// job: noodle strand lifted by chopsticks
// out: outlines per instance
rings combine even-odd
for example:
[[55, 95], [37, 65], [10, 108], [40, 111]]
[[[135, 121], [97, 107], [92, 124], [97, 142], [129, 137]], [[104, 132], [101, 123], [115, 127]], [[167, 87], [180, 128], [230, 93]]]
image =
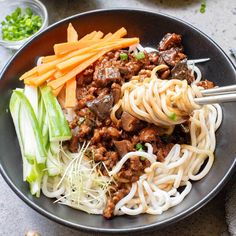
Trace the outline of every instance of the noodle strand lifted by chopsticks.
[[162, 80], [157, 77], [156, 72], [168, 67], [165, 65], [159, 65], [152, 70], [151, 77], [140, 81], [139, 76], [135, 76], [132, 80], [122, 85], [122, 91], [123, 97], [114, 107], [111, 113], [111, 118], [113, 122], [117, 122], [117, 118], [115, 117], [115, 113], [121, 105], [123, 111], [125, 111], [137, 118], [161, 127], [167, 127], [176, 125], [184, 122], [189, 115], [196, 109], [201, 107], [194, 102], [194, 97], [201, 96], [199, 89], [196, 85], [189, 86], [186, 80], [178, 80], [174, 79], [168, 80]]

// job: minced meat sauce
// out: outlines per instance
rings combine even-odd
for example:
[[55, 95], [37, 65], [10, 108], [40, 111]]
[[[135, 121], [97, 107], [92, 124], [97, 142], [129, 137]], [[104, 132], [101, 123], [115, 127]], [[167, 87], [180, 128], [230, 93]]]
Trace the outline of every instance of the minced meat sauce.
[[[159, 161], [163, 161], [175, 143], [190, 143], [189, 131], [186, 124], [176, 126], [173, 132], [170, 136], [162, 135], [161, 128], [143, 121], [139, 120], [126, 112], [118, 111], [117, 114], [121, 120], [118, 124], [114, 124], [110, 118], [110, 113], [113, 106], [121, 97], [121, 87], [123, 83], [129, 81], [134, 75], [140, 75], [142, 78], [149, 77], [152, 69], [156, 66], [162, 64], [166, 64], [169, 68], [160, 72], [158, 76], [162, 79], [169, 79], [176, 78], [181, 80], [186, 79], [190, 84], [194, 78], [187, 68], [187, 63], [186, 56], [183, 52], [182, 40], [180, 35], [168, 33], [161, 41], [156, 52], [144, 53], [144, 57], [137, 59], [134, 53], [124, 50], [112, 51], [103, 56], [91, 66], [77, 76], [77, 95], [78, 103], [75, 110], [76, 114], [75, 119], [69, 124], [72, 130], [73, 136], [69, 144], [70, 151], [76, 152], [78, 148], [78, 144], [86, 141], [90, 141], [91, 158], [96, 162], [102, 162], [107, 166], [100, 170], [104, 175], [108, 175], [107, 170], [111, 170], [116, 164], [126, 153], [136, 150], [136, 145], [139, 143], [143, 145], [148, 142], [152, 144], [154, 153]], [[103, 216], [110, 219], [113, 215], [114, 207], [118, 201], [128, 194], [132, 182], [136, 182], [143, 173], [145, 168], [151, 165], [147, 159], [141, 159], [138, 157], [132, 157], [126, 162], [121, 170], [115, 177], [116, 185], [111, 186], [110, 195]], [[125, 59], [120, 57], [121, 53], [129, 56]], [[204, 82], [204, 87], [210, 83]]]

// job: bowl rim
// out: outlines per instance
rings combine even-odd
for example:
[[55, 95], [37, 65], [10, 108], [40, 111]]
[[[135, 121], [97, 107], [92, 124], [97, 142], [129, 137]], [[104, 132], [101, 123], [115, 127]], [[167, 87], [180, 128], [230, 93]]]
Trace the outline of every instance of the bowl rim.
[[27, 38], [25, 38], [21, 40], [15, 41], [11, 41], [0, 39], [0, 45], [7, 47], [14, 46], [22, 46], [26, 43], [27, 43], [35, 36], [39, 33], [41, 33], [48, 25], [48, 12], [46, 7], [41, 1], [37, 0], [23, 0], [19, 1], [14, 1], [9, 3], [8, 5], [13, 5], [15, 4], [20, 6], [21, 3], [25, 3], [34, 4], [34, 3], [39, 7], [42, 12], [43, 17], [42, 18], [42, 25], [38, 31], [31, 35]]
[[[231, 166], [226, 173], [219, 183], [203, 198], [198, 202], [189, 208], [167, 219], [162, 221], [149, 224], [126, 229], [117, 229], [99, 228], [91, 226], [85, 226], [78, 223], [73, 223], [67, 220], [62, 219], [49, 212], [45, 210], [29, 199], [18, 189], [3, 168], [3, 167], [0, 161], [0, 172], [6, 182], [10, 187], [26, 204], [39, 213], [44, 216], [51, 220], [61, 224], [65, 226], [79, 230], [90, 232], [109, 233], [119, 233], [117, 234], [125, 233], [138, 232], [149, 231], [162, 228], [177, 222], [189, 216], [198, 210], [206, 204], [215, 197], [229, 180], [232, 175], [236, 172], [236, 155]], [[0, 80], [8, 67], [21, 52], [23, 48], [31, 44], [34, 39], [41, 36], [45, 32], [49, 31], [63, 22], [82, 16], [102, 12], [114, 12], [125, 11], [129, 12], [133, 11], [145, 13], [149, 13], [165, 17], [178, 22], [192, 28], [197, 32], [209, 40], [225, 57], [234, 70], [236, 76], [236, 67], [229, 57], [219, 45], [209, 36], [191, 24], [179, 18], [170, 15], [165, 13], [149, 10], [137, 8], [129, 8], [126, 7], [122, 8], [107, 8], [88, 11], [76, 14], [65, 18], [58, 21], [54, 23], [31, 38], [24, 44], [6, 64], [0, 73]]]

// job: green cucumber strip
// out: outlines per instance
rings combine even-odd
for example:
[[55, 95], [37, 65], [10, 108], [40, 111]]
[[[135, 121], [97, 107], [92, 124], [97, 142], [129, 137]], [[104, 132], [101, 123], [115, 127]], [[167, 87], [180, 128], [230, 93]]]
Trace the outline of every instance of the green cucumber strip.
[[46, 86], [44, 86], [40, 88], [46, 110], [49, 128], [49, 137], [50, 141], [62, 141], [69, 140], [71, 137], [71, 131], [69, 127], [68, 123], [64, 115], [60, 105], [57, 100], [55, 96], [51, 93], [51, 88]]
[[[32, 127], [35, 139], [36, 147], [36, 154], [37, 162], [40, 163], [44, 163], [47, 155], [43, 142], [42, 134], [41, 133], [38, 122], [33, 109], [28, 100], [22, 92], [16, 90], [13, 92], [21, 104], [22, 112], [23, 110], [27, 121], [27, 119], [29, 120], [29, 124], [27, 124], [28, 127]], [[25, 120], [24, 120], [19, 123], [26, 122]], [[33, 140], [31, 144], [30, 142], [29, 145], [32, 145], [33, 142]], [[22, 115], [21, 117], [20, 115], [21, 119], [23, 119]], [[23, 140], [22, 140], [23, 142], [25, 141]]]
[[10, 106], [10, 112], [12, 117], [16, 132], [20, 147], [23, 164], [23, 179], [25, 182], [31, 170], [31, 166], [24, 155], [24, 150], [23, 141], [20, 133], [19, 122], [19, 117], [20, 105], [21, 107], [20, 101], [14, 92], [13, 93], [11, 97], [10, 102], [9, 108]]
[[30, 120], [26, 113], [27, 112], [23, 105], [21, 103], [19, 113], [19, 125], [20, 135], [23, 142], [24, 154], [23, 154], [30, 163], [32, 163], [36, 156], [36, 144], [34, 132], [32, 127], [30, 124]]
[[[22, 106], [21, 101], [17, 95], [17, 93], [13, 92], [13, 93], [10, 100], [10, 104], [9, 106], [15, 128], [19, 143], [20, 147], [23, 164], [23, 180], [29, 182], [30, 186], [31, 186], [33, 182], [37, 182], [40, 187], [42, 176], [42, 166], [38, 165], [36, 161], [34, 156], [34, 160], [30, 160], [34, 163], [33, 165], [29, 163], [27, 159], [24, 155], [24, 147], [23, 143], [24, 141], [22, 138], [19, 125], [20, 125], [20, 114]], [[35, 192], [35, 189], [30, 187], [30, 188], [34, 190], [34, 191], [30, 191], [38, 196], [39, 196], [40, 192], [40, 189]], [[22, 93], [23, 93], [23, 90], [16, 90]]]
[[30, 103], [35, 113], [36, 117], [38, 116], [38, 88], [32, 86], [26, 85], [25, 84], [24, 93], [26, 97]]
[[39, 107], [38, 114], [38, 118], [40, 129], [42, 133], [44, 145], [46, 149], [47, 150], [48, 150], [49, 144], [49, 132], [48, 121], [46, 111], [42, 97], [42, 95], [39, 100]]

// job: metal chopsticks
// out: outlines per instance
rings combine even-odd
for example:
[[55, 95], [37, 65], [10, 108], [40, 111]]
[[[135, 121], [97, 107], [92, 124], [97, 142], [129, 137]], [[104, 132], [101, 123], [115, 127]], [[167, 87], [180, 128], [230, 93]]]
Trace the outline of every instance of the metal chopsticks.
[[200, 105], [218, 103], [232, 102], [236, 101], [236, 85], [229, 85], [231, 86], [226, 86], [220, 87], [204, 90], [202, 92], [203, 97], [197, 98], [194, 99], [195, 102]]

